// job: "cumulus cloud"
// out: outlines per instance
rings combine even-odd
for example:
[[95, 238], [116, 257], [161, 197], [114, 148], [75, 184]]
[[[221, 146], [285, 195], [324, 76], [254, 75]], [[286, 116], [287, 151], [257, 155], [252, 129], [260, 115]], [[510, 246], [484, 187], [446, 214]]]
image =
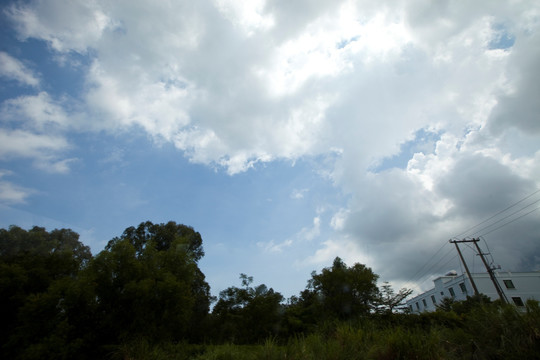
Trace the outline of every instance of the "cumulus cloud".
[[307, 241], [311, 241], [319, 236], [321, 232], [320, 227], [321, 229], [321, 220], [320, 216], [318, 216], [313, 219], [313, 226], [311, 227], [307, 227], [302, 229], [297, 236], [300, 240]]
[[63, 157], [70, 146], [65, 130], [77, 127], [76, 115], [69, 115], [65, 106], [65, 102], [53, 100], [47, 92], [41, 92], [36, 95], [26, 95], [6, 100], [2, 104], [0, 110], [0, 117], [3, 125], [0, 129], [0, 159], [5, 160], [24, 158], [32, 160], [36, 167], [51, 173], [69, 173], [70, 165], [76, 159]]
[[20, 130], [8, 131], [10, 130], [0, 132], [0, 138], [2, 139], [0, 147], [0, 157], [4, 158], [21, 156], [24, 157], [36, 157], [43, 152], [52, 151], [58, 151], [67, 147], [68, 145], [65, 139], [47, 135], [36, 134]]
[[22, 62], [6, 53], [7, 52], [0, 52], [0, 76], [10, 79], [12, 79], [24, 85], [35, 87], [39, 86], [40, 81], [38, 77], [25, 65]]
[[312, 255], [297, 261], [297, 265], [303, 267], [307, 266], [311, 267], [315, 266], [318, 267], [330, 265], [335, 258], [339, 257], [345, 261], [350, 266], [356, 263], [366, 264], [371, 267], [375, 260], [364, 250], [362, 245], [355, 241], [350, 239], [342, 238], [338, 239], [334, 238], [326, 240], [321, 244], [322, 246]]
[[31, 195], [35, 191], [21, 187], [3, 179], [6, 176], [12, 175], [12, 172], [7, 170], [0, 170], [0, 203], [11, 205], [12, 204], [24, 203], [27, 197]]
[[47, 41], [54, 50], [61, 52], [75, 51], [80, 52], [85, 52], [99, 40], [104, 30], [115, 27], [95, 2], [79, 1], [66, 2], [54, 0], [56, 1], [34, 1], [27, 4], [17, 3], [4, 10], [13, 21], [21, 39], [38, 38]]
[[[55, 52], [88, 54], [90, 65], [85, 75], [86, 87], [75, 120], [86, 124], [78, 129], [126, 131], [139, 126], [158, 141], [170, 141], [193, 162], [222, 167], [231, 175], [247, 171], [262, 162], [333, 154], [326, 172], [337, 188], [349, 196], [349, 202], [333, 215], [330, 225], [334, 233], [307, 262], [315, 263], [345, 252], [369, 262], [388, 279], [411, 276], [420, 263], [444, 241], [539, 186], [539, 89], [538, 50], [540, 5], [530, 2], [432, 2], [423, 0], [402, 2], [316, 1], [256, 1], [243, 4], [222, 0], [210, 1], [140, 2], [31, 2], [10, 7], [7, 12], [22, 39], [34, 38], [46, 41]], [[4, 109], [13, 119], [16, 113], [40, 125], [72, 123], [73, 111], [42, 93], [5, 102]], [[68, 147], [65, 138], [19, 130], [4, 131], [0, 155], [38, 156], [42, 149], [51, 154]], [[534, 220], [520, 230], [521, 247], [537, 254]], [[516, 269], [535, 265], [535, 259], [503, 251], [502, 260]], [[402, 153], [404, 144], [421, 143], [418, 133], [438, 134], [428, 147], [418, 147], [412, 155]], [[404, 156], [403, 164], [377, 170], [379, 163]], [[264, 248], [278, 251], [290, 243], [277, 240]], [[494, 251], [506, 246], [499, 233], [493, 235]], [[319, 236], [320, 219], [304, 237]], [[26, 148], [12, 139], [24, 139], [31, 145]], [[513, 41], [502, 44], [501, 33]]]
[[69, 164], [75, 159], [64, 159], [58, 158], [60, 154], [69, 147], [67, 140], [61, 136], [57, 136], [44, 134], [38, 134], [23, 130], [14, 130], [0, 129], [0, 159], [5, 160], [16, 158], [28, 158], [33, 160], [36, 167], [40, 168], [48, 172], [64, 173], [69, 171]]
[[216, 0], [215, 3], [219, 11], [236, 26], [240, 28], [248, 36], [252, 36], [255, 32], [267, 30], [275, 25], [273, 16], [265, 14], [264, 10], [266, 1], [262, 0], [245, 1], [227, 0]]
[[64, 127], [70, 125], [70, 121], [61, 103], [54, 101], [47, 92], [41, 92], [36, 95], [21, 96], [16, 98], [6, 100], [2, 105], [1, 110], [1, 116], [4, 121], [10, 121], [22, 123], [30, 123], [32, 128], [42, 130], [49, 125]]

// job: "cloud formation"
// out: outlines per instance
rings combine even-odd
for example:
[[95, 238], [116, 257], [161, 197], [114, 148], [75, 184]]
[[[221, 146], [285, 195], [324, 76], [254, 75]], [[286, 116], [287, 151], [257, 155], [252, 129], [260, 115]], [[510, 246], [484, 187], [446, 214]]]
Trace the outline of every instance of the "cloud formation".
[[34, 192], [33, 190], [27, 189], [19, 186], [9, 181], [4, 180], [3, 178], [12, 174], [12, 171], [4, 170], [0, 169], [0, 204], [15, 204], [24, 203], [26, 199], [30, 194]]
[[[193, 162], [220, 168], [232, 175], [244, 172], [263, 162], [321, 156], [332, 160], [325, 170], [337, 188], [349, 196], [349, 202], [333, 215], [331, 223], [320, 224], [321, 219], [303, 234], [313, 239], [321, 236], [320, 225], [332, 228], [333, 236], [323, 239], [308, 263], [329, 263], [336, 252], [344, 250], [366, 260], [387, 279], [408, 280], [426, 255], [444, 241], [539, 187], [540, 172], [539, 69], [540, 52], [539, 5], [532, 1], [446, 2], [293, 1], [195, 1], [157, 2], [140, 1], [61, 1], [14, 3], [6, 11], [21, 39], [44, 40], [53, 52], [70, 58], [75, 54], [86, 56], [89, 64], [84, 70], [85, 88], [75, 107], [43, 91], [4, 101], [2, 119], [11, 125], [0, 132], [0, 157], [20, 156], [57, 164], [57, 171], [67, 171], [69, 161], [58, 154], [69, 147], [68, 131], [130, 131], [141, 128], [157, 142], [170, 142]], [[505, 252], [504, 231], [492, 235], [493, 250], [499, 250], [500, 261], [512, 269], [539, 269], [538, 219], [521, 222], [519, 246], [537, 257]], [[19, 60], [0, 52], [1, 75], [36, 88], [40, 79]], [[438, 134], [411, 155], [402, 153], [404, 144], [421, 144], [420, 133]], [[292, 244], [287, 239], [263, 247], [272, 252]], [[390, 163], [402, 155], [402, 163]], [[292, 196], [302, 198], [302, 189]]]
[[5, 52], [0, 52], [0, 76], [9, 79], [14, 80], [18, 82], [23, 85], [34, 87], [38, 86], [40, 82], [38, 77], [26, 66], [22, 62], [11, 56]]

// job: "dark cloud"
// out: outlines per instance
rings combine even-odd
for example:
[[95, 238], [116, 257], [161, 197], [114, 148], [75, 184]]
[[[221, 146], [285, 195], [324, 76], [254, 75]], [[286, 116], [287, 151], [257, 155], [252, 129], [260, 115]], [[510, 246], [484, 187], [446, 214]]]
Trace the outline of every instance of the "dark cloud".
[[451, 201], [453, 205], [452, 213], [461, 217], [471, 217], [475, 219], [482, 219], [500, 210], [533, 191], [535, 187], [534, 182], [515, 173], [508, 168], [492, 158], [480, 155], [471, 155], [458, 160], [453, 167], [449, 169], [438, 184], [437, 189], [441, 196]]
[[355, 237], [369, 243], [396, 243], [402, 241], [410, 241], [411, 236], [422, 231], [428, 224], [432, 223], [436, 216], [430, 212], [428, 193], [423, 193], [421, 186], [404, 172], [396, 169], [383, 172], [370, 178], [371, 181], [364, 184], [363, 189], [359, 189], [351, 212], [345, 227], [346, 231], [353, 233]]
[[490, 118], [490, 128], [494, 133], [499, 134], [509, 127], [515, 127], [526, 133], [540, 133], [540, 95], [540, 73], [537, 66], [540, 62], [540, 36], [535, 33], [533, 34], [524, 34], [515, 44], [511, 50], [511, 60], [508, 65], [509, 85], [508, 93], [499, 96], [497, 104]]

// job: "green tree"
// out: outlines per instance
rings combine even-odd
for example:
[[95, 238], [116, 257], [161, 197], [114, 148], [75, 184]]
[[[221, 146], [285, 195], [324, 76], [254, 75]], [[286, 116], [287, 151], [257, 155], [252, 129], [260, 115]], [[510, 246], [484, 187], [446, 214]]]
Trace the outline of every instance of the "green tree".
[[[3, 339], [0, 358], [17, 358], [21, 356], [28, 358], [54, 358], [59, 356], [48, 356], [48, 352], [58, 348], [60, 339], [52, 340], [61, 321], [65, 290], [69, 288], [77, 277], [80, 270], [87, 264], [91, 257], [90, 249], [79, 241], [79, 235], [68, 229], [58, 229], [48, 232], [42, 227], [34, 227], [28, 231], [16, 226], [11, 226], [8, 230], [0, 228], [0, 310], [1, 322], [0, 335]], [[64, 334], [71, 334], [65, 325]]]
[[128, 342], [141, 337], [153, 342], [188, 340], [195, 340], [201, 335], [204, 319], [208, 313], [210, 301], [210, 288], [196, 262], [204, 255], [201, 236], [190, 227], [172, 222], [157, 225], [150, 222], [140, 223], [137, 228], [131, 227], [125, 230], [121, 237], [112, 239], [103, 251], [98, 254], [89, 264], [86, 275], [95, 286], [96, 305], [100, 316], [102, 342], [117, 343]]
[[11, 338], [11, 345], [16, 348], [20, 358], [27, 359], [91, 359], [98, 358], [103, 355], [95, 336], [99, 333], [99, 315], [96, 310], [93, 289], [86, 283], [77, 278], [64, 278], [53, 283], [46, 292], [29, 295], [18, 314], [18, 324]]
[[349, 319], [349, 318], [370, 312], [378, 299], [378, 289], [376, 285], [378, 275], [374, 274], [371, 269], [362, 264], [356, 263], [350, 268], [338, 257], [336, 257], [331, 268], [324, 268], [320, 274], [313, 272], [312, 277], [308, 283], [308, 290], [314, 294], [304, 294], [305, 298], [315, 302], [319, 314], [327, 318]]
[[242, 287], [230, 287], [220, 292], [219, 299], [213, 310], [213, 315], [217, 332], [217, 337], [222, 340], [244, 343], [250, 343], [262, 340], [272, 335], [278, 334], [282, 317], [283, 309], [282, 302], [284, 296], [263, 284], [252, 287], [253, 278], [241, 273], [240, 276]]
[[156, 224], [149, 221], [141, 223], [138, 227], [130, 227], [126, 229], [121, 236], [110, 241], [106, 247], [107, 250], [117, 242], [125, 240], [132, 244], [138, 257], [142, 254], [150, 241], [152, 245], [157, 251], [167, 251], [174, 242], [178, 246], [182, 246], [192, 261], [197, 262], [204, 256], [204, 251], [202, 245], [202, 239], [199, 233], [191, 227], [171, 221], [165, 224]]

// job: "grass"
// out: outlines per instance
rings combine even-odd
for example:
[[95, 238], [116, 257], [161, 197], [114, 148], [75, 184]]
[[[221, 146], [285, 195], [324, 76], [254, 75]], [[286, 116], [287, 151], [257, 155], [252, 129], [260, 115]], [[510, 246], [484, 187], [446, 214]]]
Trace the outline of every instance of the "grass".
[[412, 315], [392, 316], [387, 319], [374, 317], [359, 319], [355, 322], [323, 324], [314, 332], [292, 336], [287, 339], [270, 338], [259, 344], [241, 345], [231, 343], [203, 345], [192, 345], [183, 343], [155, 345], [142, 341], [120, 346], [113, 355], [113, 359], [134, 360], [188, 359], [201, 360], [334, 360], [345, 359], [350, 360], [431, 359], [540, 359], [540, 309], [537, 303], [530, 303], [523, 313], [513, 307], [488, 306], [477, 308], [473, 312], [459, 316], [453, 313], [434, 313], [421, 316]]

